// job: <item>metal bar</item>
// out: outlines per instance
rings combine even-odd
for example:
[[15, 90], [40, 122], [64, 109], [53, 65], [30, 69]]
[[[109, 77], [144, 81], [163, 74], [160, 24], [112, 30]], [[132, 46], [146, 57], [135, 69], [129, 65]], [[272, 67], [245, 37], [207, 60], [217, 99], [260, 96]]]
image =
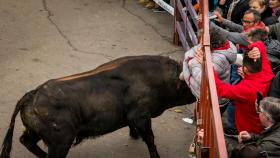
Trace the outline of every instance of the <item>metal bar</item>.
[[177, 3], [178, 9], [183, 20], [184, 21], [186, 33], [188, 33], [188, 37], [189, 36], [191, 41], [193, 45], [197, 45], [198, 43], [198, 41], [194, 31], [191, 24], [189, 19], [185, 11], [183, 11], [183, 7], [181, 1], [177, 1]]
[[173, 44], [178, 45], [179, 45], [179, 37], [176, 27], [176, 23], [180, 18], [178, 10], [177, 0], [174, 0], [174, 10], [173, 25], [174, 32], [173, 35]]
[[198, 16], [195, 10], [194, 9], [192, 4], [190, 0], [184, 0], [188, 11], [189, 12], [194, 23], [196, 27], [196, 29], [200, 28], [198, 26], [198, 19], [197, 21], [198, 17]]
[[179, 35], [179, 37], [181, 41], [181, 43], [185, 51], [189, 50], [190, 48], [187, 42], [186, 41], [183, 31], [182, 31], [180, 23], [177, 21], [176, 24], [176, 29]]

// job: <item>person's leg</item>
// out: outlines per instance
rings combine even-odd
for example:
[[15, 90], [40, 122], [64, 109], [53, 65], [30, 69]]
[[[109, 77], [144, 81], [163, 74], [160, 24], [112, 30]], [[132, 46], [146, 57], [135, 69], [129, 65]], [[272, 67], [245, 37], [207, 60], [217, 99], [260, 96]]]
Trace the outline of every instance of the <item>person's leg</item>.
[[225, 140], [228, 156], [228, 158], [230, 158], [232, 154], [233, 149], [238, 145], [238, 140], [235, 138], [225, 136]]
[[234, 129], [236, 129], [235, 122], [235, 108], [234, 103], [230, 102], [232, 103], [228, 104], [227, 111], [226, 127], [228, 129], [236, 130]]

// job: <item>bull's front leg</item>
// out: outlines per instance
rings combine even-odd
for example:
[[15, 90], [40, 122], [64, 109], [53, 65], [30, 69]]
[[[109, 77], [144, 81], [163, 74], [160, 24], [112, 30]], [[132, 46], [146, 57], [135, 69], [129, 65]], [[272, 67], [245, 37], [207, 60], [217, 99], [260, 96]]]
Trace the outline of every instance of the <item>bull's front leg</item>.
[[154, 143], [154, 135], [151, 126], [151, 118], [147, 116], [143, 117], [142, 115], [142, 117], [134, 118], [131, 121], [131, 122], [136, 129], [147, 145], [149, 150], [150, 156], [150, 158], [160, 158], [160, 157], [157, 151], [156, 145]]

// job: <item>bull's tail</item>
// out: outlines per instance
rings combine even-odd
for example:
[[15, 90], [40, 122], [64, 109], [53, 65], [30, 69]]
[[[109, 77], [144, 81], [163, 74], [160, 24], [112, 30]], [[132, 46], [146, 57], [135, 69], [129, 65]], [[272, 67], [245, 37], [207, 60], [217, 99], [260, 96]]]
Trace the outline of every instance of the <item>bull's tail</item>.
[[35, 95], [36, 90], [32, 90], [24, 95], [18, 102], [14, 110], [11, 120], [9, 128], [4, 139], [3, 143], [1, 147], [1, 151], [0, 158], [9, 158], [12, 146], [12, 142], [14, 127], [16, 117], [18, 113], [23, 107], [25, 105], [32, 99], [33, 99], [34, 93]]

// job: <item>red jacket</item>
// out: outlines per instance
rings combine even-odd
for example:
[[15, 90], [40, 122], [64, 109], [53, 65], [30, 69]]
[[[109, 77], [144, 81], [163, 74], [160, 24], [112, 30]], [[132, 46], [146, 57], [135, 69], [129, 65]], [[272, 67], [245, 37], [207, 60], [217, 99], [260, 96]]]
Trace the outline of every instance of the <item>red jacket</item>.
[[269, 61], [266, 54], [266, 48], [262, 42], [256, 42], [249, 45], [248, 48], [251, 49], [255, 47], [259, 48], [262, 58], [262, 71], [254, 74], [246, 75], [240, 83], [236, 85], [232, 85], [221, 82], [219, 78], [215, 72], [214, 72], [217, 90], [218, 96], [231, 99], [234, 101], [236, 107], [235, 116], [236, 121], [236, 125], [238, 132], [246, 130], [251, 133], [255, 133], [259, 134], [263, 129], [260, 122], [259, 116], [256, 112], [255, 106], [256, 96], [256, 92], [261, 92], [265, 96], [267, 95], [271, 84], [271, 82], [274, 77], [274, 75], [271, 69]]

